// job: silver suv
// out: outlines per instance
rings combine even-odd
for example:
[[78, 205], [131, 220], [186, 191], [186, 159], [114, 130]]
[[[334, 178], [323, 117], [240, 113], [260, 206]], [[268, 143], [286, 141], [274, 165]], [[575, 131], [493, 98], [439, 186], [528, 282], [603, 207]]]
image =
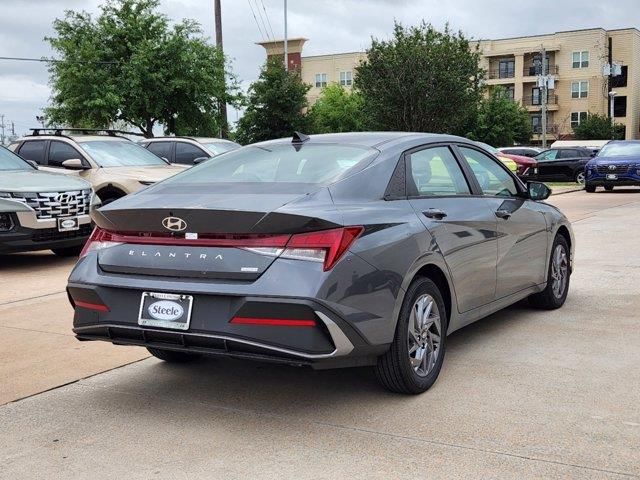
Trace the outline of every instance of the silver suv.
[[192, 165], [221, 154], [241, 147], [242, 146], [232, 141], [217, 138], [203, 137], [154, 137], [156, 138], [142, 140], [140, 144], [151, 152], [173, 164], [184, 165]]

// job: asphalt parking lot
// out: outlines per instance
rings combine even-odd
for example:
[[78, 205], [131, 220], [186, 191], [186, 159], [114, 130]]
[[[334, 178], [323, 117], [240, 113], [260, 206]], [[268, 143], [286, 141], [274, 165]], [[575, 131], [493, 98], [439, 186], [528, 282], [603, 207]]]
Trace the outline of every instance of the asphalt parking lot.
[[640, 248], [640, 189], [591, 194], [576, 192], [552, 197], [550, 203], [560, 206], [574, 223], [577, 247], [570, 295], [564, 308], [553, 312], [536, 311], [519, 304], [451, 335], [443, 370], [435, 386], [423, 395], [412, 397], [391, 394], [381, 389], [368, 369], [322, 371], [213, 359], [186, 365], [168, 365], [149, 357], [142, 349], [76, 341], [71, 334], [71, 311], [64, 292], [66, 276], [73, 263], [44, 253], [0, 257], [0, 479], [31, 478], [417, 478], [640, 478]]

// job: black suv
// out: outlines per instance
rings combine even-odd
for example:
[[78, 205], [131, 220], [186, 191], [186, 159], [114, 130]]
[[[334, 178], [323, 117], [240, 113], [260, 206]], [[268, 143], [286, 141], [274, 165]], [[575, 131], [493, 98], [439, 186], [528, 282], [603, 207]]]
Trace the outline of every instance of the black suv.
[[537, 166], [528, 170], [525, 176], [526, 180], [531, 180], [553, 182], [570, 182], [574, 181], [579, 184], [584, 184], [585, 180], [585, 167], [588, 161], [597, 153], [596, 149], [580, 147], [564, 147], [562, 148], [554, 148], [543, 151], [534, 157], [537, 162]]

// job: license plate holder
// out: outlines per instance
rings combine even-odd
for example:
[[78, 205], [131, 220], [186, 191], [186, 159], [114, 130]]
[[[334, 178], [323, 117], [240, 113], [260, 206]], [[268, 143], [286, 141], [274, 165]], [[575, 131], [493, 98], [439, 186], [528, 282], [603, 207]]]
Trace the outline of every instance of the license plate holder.
[[80, 227], [78, 217], [65, 217], [63, 218], [57, 218], [57, 227], [59, 232], [77, 231]]
[[616, 174], [607, 174], [606, 177], [607, 180], [616, 180], [618, 179], [618, 175]]
[[142, 294], [138, 318], [138, 325], [146, 327], [156, 327], [184, 331], [189, 329], [190, 322], [193, 303], [193, 295], [173, 294], [154, 292], [143, 292]]

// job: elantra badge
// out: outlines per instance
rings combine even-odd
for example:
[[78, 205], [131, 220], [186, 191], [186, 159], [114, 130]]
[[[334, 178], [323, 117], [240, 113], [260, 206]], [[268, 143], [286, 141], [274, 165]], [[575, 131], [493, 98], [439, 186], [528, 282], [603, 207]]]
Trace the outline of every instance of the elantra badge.
[[166, 229], [171, 231], [178, 232], [184, 231], [187, 227], [187, 223], [183, 219], [176, 217], [167, 217], [163, 219], [162, 224]]

